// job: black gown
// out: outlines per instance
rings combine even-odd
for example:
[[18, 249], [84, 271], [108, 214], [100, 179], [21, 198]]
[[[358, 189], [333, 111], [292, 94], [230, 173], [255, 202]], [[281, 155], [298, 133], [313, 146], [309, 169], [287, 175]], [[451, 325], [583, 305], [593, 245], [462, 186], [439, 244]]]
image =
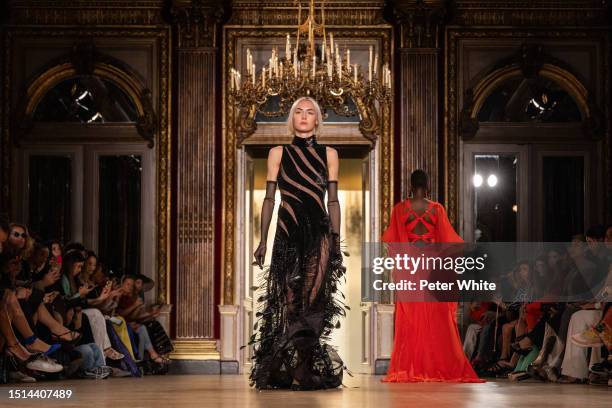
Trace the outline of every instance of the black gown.
[[259, 329], [258, 333], [252, 336], [249, 343], [254, 345], [253, 367], [250, 377], [251, 384], [259, 389], [284, 388], [303, 390], [334, 388], [341, 385], [344, 365], [334, 348], [327, 344], [332, 329], [339, 326], [339, 320], [348, 308], [336, 295], [338, 282], [345, 274], [345, 269], [342, 265], [342, 253], [333, 243], [329, 217], [324, 202], [328, 177], [326, 147], [317, 143], [315, 136], [306, 139], [295, 136], [291, 144], [284, 146], [277, 180], [281, 195], [281, 200], [270, 265], [266, 269], [261, 289], [262, 296], [258, 299], [262, 306], [256, 314], [255, 330]]

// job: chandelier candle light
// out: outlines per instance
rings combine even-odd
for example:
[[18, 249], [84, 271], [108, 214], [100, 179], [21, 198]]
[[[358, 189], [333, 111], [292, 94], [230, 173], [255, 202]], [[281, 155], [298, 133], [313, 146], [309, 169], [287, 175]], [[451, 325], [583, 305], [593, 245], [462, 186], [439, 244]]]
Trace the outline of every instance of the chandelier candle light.
[[[283, 57], [277, 48], [273, 48], [269, 61], [258, 72], [250, 49], [246, 49], [245, 68], [245, 80], [236, 68], [230, 68], [229, 95], [238, 109], [251, 114], [260, 113], [268, 117], [277, 117], [287, 114], [293, 101], [302, 96], [310, 96], [316, 99], [324, 110], [331, 109], [339, 115], [351, 116], [362, 111], [365, 104], [371, 109], [375, 102], [382, 104], [390, 103], [392, 95], [392, 81], [390, 69], [387, 62], [378, 70], [378, 55], [374, 56], [373, 46], [369, 45], [369, 60], [367, 73], [363, 71], [357, 63], [351, 64], [351, 51], [347, 48], [342, 52], [332, 32], [327, 35], [324, 23], [324, 0], [321, 9], [321, 23], [317, 23], [314, 18], [314, 0], [310, 0], [308, 17], [303, 23], [299, 24], [294, 46], [288, 33]], [[264, 109], [270, 97], [276, 97], [278, 104], [274, 109]], [[317, 53], [315, 35], [319, 35], [320, 54]], [[301, 21], [301, 4], [298, 3], [298, 21]], [[300, 42], [301, 33], [307, 34], [307, 41]], [[350, 108], [349, 97], [358, 109]]]

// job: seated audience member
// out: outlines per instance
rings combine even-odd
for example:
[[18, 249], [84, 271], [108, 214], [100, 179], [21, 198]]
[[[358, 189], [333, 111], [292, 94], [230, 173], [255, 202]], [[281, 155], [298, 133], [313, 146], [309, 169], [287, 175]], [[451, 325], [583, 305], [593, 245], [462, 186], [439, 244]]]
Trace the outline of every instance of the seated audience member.
[[[19, 257], [5, 250], [0, 256], [0, 349], [4, 349], [5, 353], [14, 359], [15, 369], [10, 376], [15, 380], [30, 380], [30, 377], [20, 371], [24, 368], [42, 372], [53, 373], [61, 371], [63, 367], [48, 357], [45, 353], [50, 354], [55, 350], [49, 345], [37, 339], [22, 312], [16, 294], [16, 289], [14, 285], [14, 278], [18, 273], [20, 265]], [[22, 337], [18, 337], [14, 332], [13, 327], [17, 328], [19, 333]], [[25, 288], [21, 292], [28, 292]]]
[[66, 318], [70, 321], [74, 321], [79, 322], [82, 314], [86, 315], [93, 335], [94, 342], [103, 350], [105, 357], [115, 360], [123, 359], [124, 355], [116, 351], [112, 346], [107, 332], [106, 321], [100, 310], [89, 307], [90, 300], [87, 299], [87, 295], [93, 290], [93, 285], [89, 284], [81, 284], [79, 277], [85, 260], [80, 250], [72, 250], [66, 252], [63, 259], [62, 268], [62, 278], [61, 283], [63, 294], [69, 308], [66, 312]]

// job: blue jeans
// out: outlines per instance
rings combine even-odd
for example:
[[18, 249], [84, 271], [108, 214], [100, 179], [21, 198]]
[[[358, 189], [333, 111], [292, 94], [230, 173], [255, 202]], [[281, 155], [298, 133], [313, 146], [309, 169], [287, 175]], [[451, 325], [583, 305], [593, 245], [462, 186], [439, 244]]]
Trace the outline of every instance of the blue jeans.
[[104, 356], [98, 345], [94, 343], [89, 343], [87, 344], [80, 345], [74, 349], [79, 352], [82, 358], [82, 362], [80, 367], [82, 371], [90, 370], [96, 367], [100, 367], [105, 365]]
[[139, 325], [141, 326], [135, 331], [139, 338], [138, 345], [138, 358], [142, 360], [144, 357], [144, 352], [153, 348], [153, 346], [149, 336], [147, 328], [143, 325]]

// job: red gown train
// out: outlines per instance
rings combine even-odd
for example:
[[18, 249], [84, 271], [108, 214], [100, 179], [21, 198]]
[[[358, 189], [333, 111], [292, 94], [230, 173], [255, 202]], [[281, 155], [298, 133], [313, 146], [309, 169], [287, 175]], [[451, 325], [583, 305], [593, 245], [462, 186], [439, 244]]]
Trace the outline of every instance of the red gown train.
[[[383, 382], [484, 382], [476, 374], [464, 353], [456, 321], [457, 302], [399, 302], [395, 302], [395, 327], [394, 342], [390, 365]], [[412, 209], [410, 199], [399, 203], [393, 208], [390, 223], [382, 238], [383, 242], [463, 242], [450, 223], [443, 206], [436, 202], [431, 201], [425, 211], [419, 215]], [[413, 233], [419, 222], [427, 231], [422, 234]]]

